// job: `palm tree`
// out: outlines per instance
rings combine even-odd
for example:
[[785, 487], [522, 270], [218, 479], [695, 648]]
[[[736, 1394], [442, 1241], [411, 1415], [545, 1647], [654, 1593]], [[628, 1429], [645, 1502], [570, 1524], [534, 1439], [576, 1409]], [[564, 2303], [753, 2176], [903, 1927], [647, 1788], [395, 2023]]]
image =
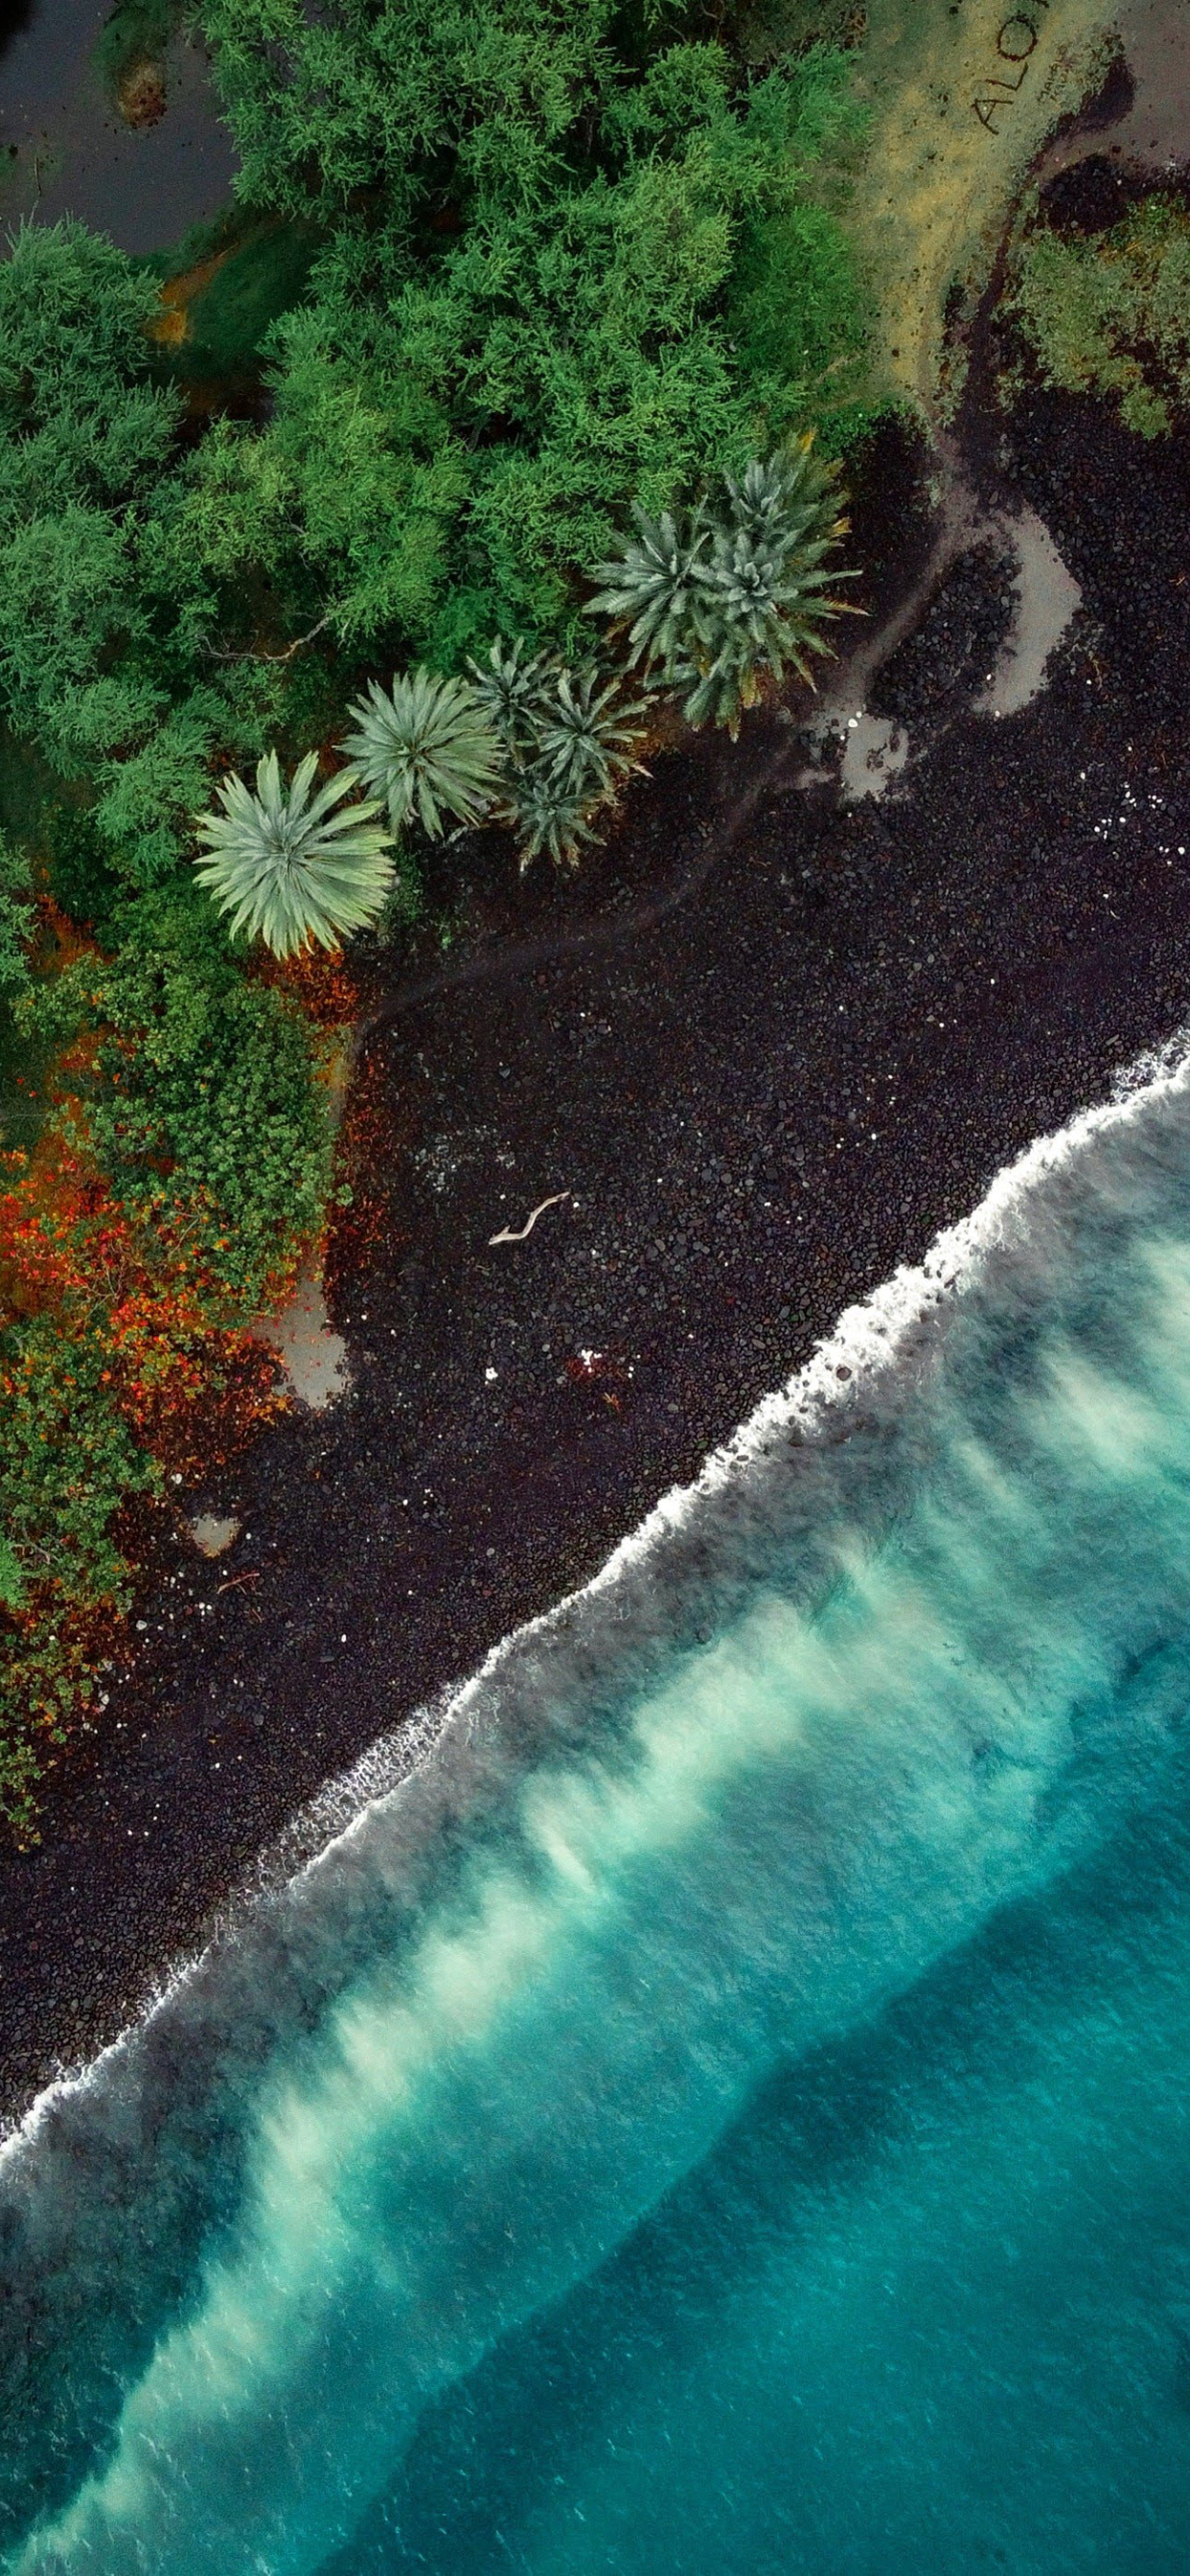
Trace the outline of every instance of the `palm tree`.
[[838, 510], [837, 468], [816, 455], [812, 434], [807, 434], [766, 461], [751, 460], [739, 482], [725, 475], [732, 527], [790, 554], [796, 546], [828, 544], [846, 533], [848, 523]]
[[684, 537], [672, 516], [653, 523], [634, 511], [641, 542], [627, 544], [619, 567], [600, 566], [596, 580], [618, 569], [618, 586], [600, 592], [591, 604], [623, 624], [631, 615], [628, 658], [658, 662], [665, 680], [687, 691], [683, 712], [695, 726], [712, 717], [736, 733], [742, 710], [756, 701], [766, 675], [780, 677], [788, 665], [810, 679], [810, 656], [829, 651], [822, 629], [846, 604], [826, 594], [832, 583], [856, 577], [848, 572], [827, 573], [824, 560], [847, 530], [839, 506], [835, 467], [817, 458], [809, 435], [766, 461], [752, 460], [739, 481], [725, 476], [726, 506], [714, 514], [703, 504]]
[[682, 710], [695, 727], [710, 717], [736, 735], [742, 711], [757, 700], [766, 676], [781, 679], [788, 664], [809, 681], [809, 654], [829, 652], [822, 630], [824, 619], [840, 613], [843, 604], [821, 596], [829, 574], [799, 566], [787, 578], [783, 556], [739, 530], [716, 538], [712, 561], [701, 570], [699, 594], [685, 664], [674, 666], [674, 680], [691, 685]]
[[521, 842], [522, 869], [544, 850], [558, 863], [575, 864], [582, 844], [598, 839], [593, 820], [600, 808], [611, 805], [625, 776], [644, 767], [635, 755], [648, 700], [623, 701], [618, 682], [589, 661], [575, 673], [538, 655], [530, 665], [519, 662], [519, 644], [507, 656], [498, 645], [491, 659], [501, 656], [497, 677], [519, 679], [532, 672], [532, 687], [510, 693], [509, 726], [511, 780], [500, 809]]
[[605, 585], [588, 604], [592, 613], [608, 615], [616, 626], [627, 627], [627, 660], [629, 664], [660, 664], [665, 670], [682, 653], [692, 611], [694, 573], [710, 536], [701, 508], [679, 518], [667, 510], [654, 519], [634, 502], [631, 509], [638, 536], [624, 540], [621, 556], [596, 567], [592, 578]]
[[535, 714], [540, 700], [547, 691], [558, 666], [546, 652], [528, 655], [523, 638], [516, 637], [510, 648], [498, 637], [491, 647], [486, 665], [468, 659], [475, 695], [505, 750], [506, 757], [518, 765], [531, 756]]
[[574, 794], [595, 803], [611, 800], [623, 778], [633, 771], [643, 772], [643, 764], [633, 755], [643, 736], [638, 719], [647, 714], [648, 700], [640, 699], [627, 703], [620, 699], [617, 678], [605, 678], [591, 661], [572, 676], [568, 669], [557, 670], [548, 693], [543, 690], [533, 711], [532, 726], [538, 760], [545, 771]]
[[599, 838], [592, 819], [600, 801], [576, 791], [560, 776], [552, 775], [544, 766], [524, 771], [513, 780], [500, 810], [515, 831], [520, 847], [522, 873], [544, 850], [558, 865], [576, 866], [582, 844], [595, 842]]
[[502, 765], [501, 745], [476, 690], [464, 679], [443, 677], [420, 668], [394, 680], [388, 693], [371, 681], [366, 696], [348, 709], [357, 726], [341, 746], [375, 796], [386, 799], [393, 832], [397, 834], [414, 812], [429, 837], [441, 837], [447, 813], [463, 824], [476, 824], [490, 809]]
[[304, 757], [287, 789], [283, 786], [276, 751], [270, 751], [257, 766], [255, 794], [237, 773], [217, 786], [222, 811], [199, 817], [196, 830], [207, 851], [196, 862], [196, 871], [235, 930], [262, 937], [274, 954], [284, 958], [316, 940], [327, 948], [337, 947], [343, 935], [370, 925], [379, 915], [393, 880], [389, 834], [377, 820], [379, 802], [342, 803], [360, 783], [354, 770], [343, 771], [311, 794], [318, 761], [315, 751]]

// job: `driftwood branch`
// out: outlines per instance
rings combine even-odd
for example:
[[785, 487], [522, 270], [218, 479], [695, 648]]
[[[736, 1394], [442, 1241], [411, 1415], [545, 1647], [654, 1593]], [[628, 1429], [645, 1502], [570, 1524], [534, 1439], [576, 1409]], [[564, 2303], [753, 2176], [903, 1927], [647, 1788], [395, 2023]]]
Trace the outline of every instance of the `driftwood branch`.
[[563, 1191], [546, 1198], [533, 1209], [522, 1228], [518, 1230], [504, 1228], [489, 1238], [489, 1248], [508, 1243], [519, 1243], [527, 1239], [538, 1219], [548, 1208], [570, 1198], [571, 1192]]
[[315, 639], [331, 623], [334, 612], [329, 609], [311, 628], [280, 652], [245, 650], [230, 651], [210, 646], [205, 647], [211, 658], [232, 661], [251, 659], [285, 664], [298, 651]]

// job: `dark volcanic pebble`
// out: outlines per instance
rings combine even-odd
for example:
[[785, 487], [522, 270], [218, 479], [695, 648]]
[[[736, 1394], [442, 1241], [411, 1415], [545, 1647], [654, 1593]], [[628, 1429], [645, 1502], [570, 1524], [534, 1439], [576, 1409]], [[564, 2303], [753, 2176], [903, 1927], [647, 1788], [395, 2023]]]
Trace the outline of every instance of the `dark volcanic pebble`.
[[1013, 617], [1016, 562], [1012, 550], [990, 537], [956, 561], [918, 626], [879, 673], [871, 693], [871, 711], [912, 726], [954, 705], [959, 692], [974, 701], [991, 677]]

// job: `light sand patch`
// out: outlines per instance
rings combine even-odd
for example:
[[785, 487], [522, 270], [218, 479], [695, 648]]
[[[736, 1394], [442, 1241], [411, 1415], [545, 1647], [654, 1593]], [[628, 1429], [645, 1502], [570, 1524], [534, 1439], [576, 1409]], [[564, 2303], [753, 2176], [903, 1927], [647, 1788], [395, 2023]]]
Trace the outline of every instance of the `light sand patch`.
[[[323, 1271], [324, 1244], [311, 1249], [286, 1304], [277, 1316], [262, 1318], [254, 1327], [257, 1337], [276, 1352], [294, 1396], [311, 1411], [322, 1412], [351, 1389], [351, 1377], [346, 1343], [331, 1323], [326, 1301]], [[349, 1032], [341, 1029], [324, 1062], [332, 1128], [337, 1130], [342, 1117], [350, 1075]]]
[[905, 767], [911, 746], [906, 731], [893, 721], [862, 711], [847, 720], [840, 776], [844, 803], [882, 798], [891, 780]]
[[989, 684], [976, 703], [976, 711], [1000, 717], [1011, 716], [1030, 704], [1043, 687], [1050, 657], [1063, 638], [1082, 599], [1081, 588], [1065, 566], [1044, 523], [1028, 505], [1004, 530], [1017, 552], [1018, 568], [1014, 582], [1016, 597], [1013, 622]]
[[288, 1303], [277, 1317], [264, 1321], [256, 1328], [260, 1338], [276, 1351], [294, 1395], [312, 1411], [322, 1412], [348, 1391], [351, 1384], [346, 1342], [330, 1323], [320, 1263], [311, 1263], [300, 1275]]
[[932, 421], [947, 413], [957, 390], [946, 374], [944, 347], [949, 308], [956, 293], [968, 310], [988, 278], [1013, 200], [1032, 161], [1061, 117], [1076, 110], [1103, 76], [1118, 8], [1108, 0], [958, 0], [870, 0], [868, 36], [858, 65], [857, 86], [872, 104], [873, 123], [849, 205], [842, 212], [877, 303], [875, 369], [878, 383], [918, 404]]
[[1042, 176], [1046, 178], [1091, 156], [1105, 151], [1122, 162], [1140, 165], [1159, 175], [1171, 172], [1190, 163], [1190, 9], [1184, 0], [1119, 0], [1119, 31], [1135, 94], [1132, 109], [1113, 126], [1109, 137], [1100, 132], [1061, 138], [1046, 157]]
[[214, 1559], [225, 1553], [234, 1543], [240, 1532], [242, 1524], [234, 1515], [221, 1515], [204, 1511], [189, 1522], [190, 1533], [195, 1545], [205, 1558]]
[[1166, 171], [1190, 161], [1190, 10], [1179, 0], [1122, 0], [1121, 33], [1135, 88], [1134, 104], [1128, 116], [1113, 130], [1112, 142], [1119, 145], [1122, 158], [1139, 160], [1155, 171]]
[[142, 60], [126, 70], [120, 80], [117, 93], [117, 107], [126, 124], [138, 131], [145, 131], [157, 124], [165, 113], [167, 104], [166, 84], [163, 65], [149, 60]]

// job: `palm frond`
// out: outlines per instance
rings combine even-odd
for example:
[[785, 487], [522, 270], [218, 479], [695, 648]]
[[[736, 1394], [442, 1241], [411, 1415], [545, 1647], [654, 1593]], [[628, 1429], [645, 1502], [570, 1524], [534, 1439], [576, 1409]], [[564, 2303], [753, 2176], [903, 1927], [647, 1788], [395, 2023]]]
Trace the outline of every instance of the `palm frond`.
[[538, 699], [533, 726], [538, 759], [545, 772], [578, 797], [611, 798], [620, 782], [632, 771], [643, 772], [643, 765], [635, 755], [643, 734], [641, 719], [648, 713], [648, 699], [622, 700], [617, 678], [603, 676], [593, 661], [572, 675], [566, 668], [556, 672], [552, 688]]
[[659, 664], [665, 669], [682, 650], [691, 610], [693, 577], [704, 552], [709, 533], [700, 510], [685, 518], [667, 511], [654, 518], [635, 503], [631, 509], [637, 536], [625, 539], [620, 557], [597, 566], [591, 578], [604, 585], [588, 603], [589, 613], [608, 615], [616, 625], [627, 627], [627, 661], [631, 664]]
[[478, 823], [490, 809], [502, 766], [501, 745], [475, 688], [465, 679], [443, 677], [420, 668], [394, 680], [388, 692], [372, 681], [365, 696], [348, 708], [356, 728], [341, 745], [375, 795], [386, 799], [393, 832], [397, 833], [414, 813], [429, 837], [441, 837], [446, 814], [465, 824]]
[[378, 801], [343, 803], [360, 785], [355, 770], [342, 771], [312, 794], [318, 756], [310, 752], [285, 787], [276, 754], [273, 750], [258, 763], [255, 793], [237, 773], [217, 785], [221, 810], [198, 818], [197, 833], [206, 850], [194, 866], [234, 930], [261, 937], [276, 956], [288, 956], [313, 941], [334, 949], [345, 935], [370, 925], [379, 915], [394, 879], [389, 834], [378, 820]]
[[535, 712], [543, 695], [547, 692], [558, 665], [545, 652], [529, 655], [523, 639], [517, 636], [510, 647], [497, 637], [484, 664], [467, 659], [477, 700], [509, 758], [516, 765], [531, 755], [531, 739]]

